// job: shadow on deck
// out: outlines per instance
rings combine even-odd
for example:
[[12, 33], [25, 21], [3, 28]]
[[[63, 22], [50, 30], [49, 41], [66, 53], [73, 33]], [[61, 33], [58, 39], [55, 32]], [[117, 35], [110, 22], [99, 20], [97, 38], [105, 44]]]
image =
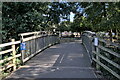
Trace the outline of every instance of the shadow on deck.
[[49, 48], [40, 53], [27, 62], [24, 66], [22, 66], [17, 70], [11, 74], [11, 75], [6, 78], [8, 79], [12, 79], [10, 78], [16, 79], [21, 78], [21, 80], [24, 79], [30, 79], [35, 80], [33, 79], [50, 78], [97, 78], [94, 72], [94, 70], [91, 66], [91, 64], [89, 56], [85, 49], [80, 40], [78, 40], [78, 41], [66, 43], [63, 43], [52, 46]]

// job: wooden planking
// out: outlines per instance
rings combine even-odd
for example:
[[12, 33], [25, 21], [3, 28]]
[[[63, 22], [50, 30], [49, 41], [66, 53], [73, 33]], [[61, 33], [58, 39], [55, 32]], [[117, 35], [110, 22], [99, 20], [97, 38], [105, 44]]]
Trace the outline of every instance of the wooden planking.
[[119, 58], [120, 58], [120, 54], [117, 53], [111, 50], [99, 45], [98, 47], [103, 50]]
[[19, 41], [14, 41], [16, 42], [12, 42], [1, 44], [0, 43], [0, 47], [4, 47], [13, 45], [18, 44], [21, 42]]
[[37, 32], [26, 32], [28, 33], [23, 33], [17, 35], [19, 36], [25, 36], [35, 34], [39, 33]]
[[47, 36], [51, 36], [53, 35], [48, 35], [44, 34], [46, 35], [41, 35], [33, 36], [26, 38], [23, 39], [23, 42], [27, 41], [38, 38]]
[[23, 39], [23, 42], [28, 41], [34, 39], [41, 37], [45, 37], [41, 35], [38, 36], [33, 36], [26, 38]]
[[[8, 64], [6, 68], [4, 65], [2, 69], [0, 69], [0, 72], [5, 70], [11, 67], [17, 66], [14, 64], [9, 64], [9, 66]], [[15, 55], [16, 58], [21, 56], [21, 54], [17, 54], [19, 55]], [[13, 56], [12, 60], [14, 58]]]
[[0, 55], [5, 54], [13, 51], [11, 50], [13, 49], [7, 49], [9, 50], [2, 51], [1, 50]]
[[20, 54], [16, 55], [14, 56], [16, 57], [11, 57], [1, 60], [0, 59], [0, 63], [2, 63], [6, 61], [12, 60], [14, 58], [20, 57], [22, 55]]
[[[5, 63], [3, 62], [8, 61], [2, 68], [1, 70], [0, 68], [0, 71], [3, 71], [9, 68], [13, 68], [11, 69], [16, 70], [16, 64], [17, 66], [16, 59], [16, 58], [21, 56], [21, 54], [18, 54], [16, 55], [15, 45], [21, 43], [21, 41], [16, 41], [13, 39], [12, 38], [12, 42], [4, 43], [5, 44], [0, 44], [0, 48], [8, 46], [11, 46], [13, 48], [11, 49], [10, 49], [3, 51], [0, 52], [0, 55], [11, 52], [12, 54], [13, 55], [5, 59], [0, 60], [0, 63]], [[23, 42], [28, 42], [26, 41], [34, 40], [38, 39], [42, 37], [43, 38], [49, 36], [55, 36], [57, 35], [50, 34], [46, 34], [46, 32], [45, 32], [42, 34], [42, 32], [36, 32], [35, 34], [31, 35], [31, 32], [28, 34], [26, 34], [26, 33], [21, 36], [30, 35], [32, 36], [31, 37], [23, 38]], [[25, 59], [23, 60], [26, 62], [28, 60], [40, 51], [41, 51], [47, 47], [51, 45], [45, 45], [47, 46], [42, 49], [34, 52], [36, 53], [31, 55]], [[41, 33], [42, 35], [40, 35]]]
[[[101, 66], [113, 75], [119, 79], [120, 79], [120, 75], [116, 73], [116, 72], [111, 69], [113, 68], [110, 68], [104, 64], [99, 61], [98, 59], [92, 58], [94, 62], [95, 60], [95, 63], [100, 65]], [[92, 52], [95, 54], [97, 54], [95, 55], [102, 59], [106, 61], [118, 69], [120, 69], [120, 65], [116, 63], [104, 56], [94, 51]], [[102, 50], [107, 52], [108, 53], [113, 55], [117, 58], [120, 58], [120, 54], [117, 53], [111, 50], [100, 45], [97, 47]], [[101, 39], [99, 39], [99, 42], [102, 42], [108, 45], [111, 45], [117, 48], [120, 48], [120, 46], [114, 43]], [[89, 38], [91, 37], [86, 34], [85, 36]], [[92, 36], [92, 38], [93, 38], [93, 37]], [[87, 38], [86, 37], [86, 39], [87, 39]], [[90, 43], [90, 40], [89, 41]], [[86, 43], [86, 45], [87, 45], [87, 44]]]
[[10, 57], [2, 60], [0, 60], [0, 63], [4, 63], [5, 61], [9, 61], [13, 59], [15, 57]]
[[94, 58], [93, 59], [93, 60], [105, 69], [117, 78], [120, 79], [120, 75], [119, 75], [111, 69], [99, 61]]
[[18, 54], [14, 56], [17, 58], [21, 56], [21, 55], [22, 54]]
[[5, 70], [9, 68], [14, 66], [14, 64], [9, 64], [9, 66], [8, 64], [6, 68], [5, 65], [1, 70], [0, 68], [0, 72]]
[[114, 43], [109, 41], [107, 41], [103, 39], [99, 39], [99, 41], [107, 44], [109, 43], [111, 45], [119, 48], [120, 50], [120, 45]]
[[97, 53], [98, 52], [93, 51], [93, 53], [94, 53], [101, 58], [105, 60], [109, 63], [113, 65], [115, 67], [119, 69], [120, 69], [120, 65], [119, 65], [116, 63], [103, 56], [102, 55]]
[[40, 31], [36, 32], [30, 32], [18, 34], [18, 36], [25, 36], [34, 34], [38, 34], [43, 32], [46, 33], [46, 31]]
[[99, 38], [100, 43], [101, 42], [108, 43], [106, 40], [102, 39]]

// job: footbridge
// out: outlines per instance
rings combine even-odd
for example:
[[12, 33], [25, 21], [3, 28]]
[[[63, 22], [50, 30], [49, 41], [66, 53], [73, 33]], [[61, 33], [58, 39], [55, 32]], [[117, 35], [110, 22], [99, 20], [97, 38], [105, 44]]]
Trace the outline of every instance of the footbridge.
[[[49, 80], [50, 79], [75, 79], [73, 80], [80, 79], [86, 79], [101, 80], [106, 79], [109, 77], [105, 78], [102, 74], [102, 71], [106, 71], [107, 74], [114, 76], [111, 78], [117, 79], [115, 80], [120, 79], [120, 74], [119, 72], [120, 66], [118, 62], [120, 58], [120, 54], [117, 53], [107, 48], [106, 47], [110, 45], [114, 46], [118, 48], [120, 47], [116, 45], [109, 43], [104, 40], [97, 38], [97, 36], [92, 32], [87, 31], [82, 34], [79, 38], [72, 40], [74, 41], [68, 41], [63, 43], [62, 44], [58, 35], [43, 31], [44, 32], [31, 32], [27, 33], [19, 34], [20, 38], [20, 40], [16, 42], [13, 38], [9, 43], [0, 44], [0, 48], [2, 48], [2, 51], [0, 51], [1, 59], [0, 61], [1, 65], [0, 64], [1, 79], [9, 80], [14, 79], [19, 80], [17, 79], [24, 80], [37, 80], [41, 79], [41, 80], [45, 79]], [[111, 57], [109, 56], [113, 56], [115, 58], [114, 60], [110, 59]], [[110, 67], [114, 65], [114, 69]], [[6, 54], [9, 57], [5, 57]], [[7, 74], [7, 78], [6, 76], [5, 74]]]

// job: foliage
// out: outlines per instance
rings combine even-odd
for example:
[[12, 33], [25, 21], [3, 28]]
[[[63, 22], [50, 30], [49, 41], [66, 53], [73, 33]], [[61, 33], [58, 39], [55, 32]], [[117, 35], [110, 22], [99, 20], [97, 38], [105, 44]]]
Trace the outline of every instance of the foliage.
[[3, 28], [4, 31], [3, 36], [4, 34], [3, 40], [5, 40], [4, 42], [8, 42], [9, 41], [5, 41], [10, 39], [8, 38], [13, 38], [17, 39], [18, 37], [18, 35], [17, 34], [25, 32], [34, 31], [42, 29], [46, 23], [45, 23], [47, 20], [47, 16], [43, 16], [46, 15], [46, 11], [48, 8], [48, 6], [46, 6], [50, 3], [24, 3], [20, 2], [20, 3], [15, 2], [17, 3], [7, 2], [9, 3], [5, 2], [7, 3], [3, 3], [3, 18], [2, 16]]
[[[114, 3], [116, 2], [110, 3], [104, 3], [100, 2], [94, 3], [90, 2], [86, 3], [82, 3], [76, 2], [77, 3], [65, 2], [55, 2], [51, 3], [45, 2], [46, 3], [38, 2], [29, 2], [31, 3], [25, 2], [7, 2], [3, 3], [3, 15], [2, 19], [3, 25], [3, 31], [0, 31], [1, 32], [3, 33], [3, 42], [7, 42], [12, 38], [18, 39], [18, 35], [17, 34], [25, 32], [35, 31], [46, 30], [52, 30], [55, 28], [60, 31], [69, 30], [77, 32], [81, 32], [85, 30], [100, 31], [108, 31], [112, 29], [114, 31], [120, 31], [120, 26], [119, 28], [120, 22], [119, 18], [120, 14], [120, 2]], [[70, 12], [72, 12], [75, 14], [74, 21], [72, 22], [70, 22]], [[61, 18], [63, 21], [63, 19], [66, 21], [61, 22]]]
[[3, 26], [3, 32], [4, 30], [3, 35], [4, 35], [3, 38], [3, 42], [7, 42], [12, 38], [18, 39], [18, 35], [19, 33], [35, 31], [46, 30], [53, 30], [54, 26], [55, 26], [56, 29], [58, 27], [58, 23], [60, 23], [62, 17], [62, 19], [70, 20], [69, 19], [69, 15], [72, 10], [70, 5], [73, 5], [73, 3], [65, 3], [63, 2], [59, 3], [55, 2], [51, 3], [45, 2], [47, 3], [37, 2], [24, 2], [26, 3], [22, 2], [7, 2], [3, 3], [3, 14], [2, 18]]
[[59, 25], [57, 29], [62, 32], [65, 31], [70, 31], [70, 29], [71, 23], [68, 21], [63, 21], [65, 22], [61, 22], [60, 25], [60, 27]]
[[120, 26], [120, 20], [118, 19], [120, 15], [119, 9], [120, 11], [120, 5], [119, 7], [120, 3], [119, 2], [117, 3], [112, 2], [114, 3], [109, 3], [105, 2], [107, 3], [101, 3], [103, 2], [99, 3], [101, 2], [97, 3], [81, 3], [81, 7], [86, 8], [87, 6], [91, 6], [89, 8], [85, 10], [85, 14], [88, 16], [86, 16], [88, 21], [92, 24], [93, 28], [91, 29], [94, 31], [99, 31], [99, 30], [103, 31], [107, 31], [111, 29], [116, 30], [114, 29], [120, 30], [119, 24]]

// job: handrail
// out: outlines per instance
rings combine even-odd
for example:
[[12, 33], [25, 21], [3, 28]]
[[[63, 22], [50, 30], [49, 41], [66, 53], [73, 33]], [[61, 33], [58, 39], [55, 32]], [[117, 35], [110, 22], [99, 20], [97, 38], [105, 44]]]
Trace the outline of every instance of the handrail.
[[[87, 32], [83, 32], [82, 39], [82, 41], [84, 45], [85, 46], [87, 51], [92, 57], [92, 62], [96, 64], [95, 67], [97, 70], [100, 70], [100, 67], [104, 68], [104, 69], [110, 73], [115, 77], [118, 79], [120, 79], [120, 74], [118, 74], [118, 72], [114, 70], [114, 68], [119, 70], [118, 71], [120, 70], [120, 64], [119, 64], [114, 61], [108, 58], [110, 57], [107, 56], [105, 56], [103, 55], [107, 53], [107, 55], [114, 55], [111, 57], [115, 57], [116, 59], [120, 59], [120, 54], [109, 49], [105, 47], [103, 46], [105, 45], [100, 44], [100, 42], [104, 43], [108, 46], [111, 45], [118, 48], [119, 50], [120, 48], [120, 46], [112, 42], [109, 42], [103, 39], [98, 38], [98, 44], [99, 42], [98, 46], [95, 46], [93, 42], [94, 42], [94, 38], [98, 36], [95, 35], [91, 33], [93, 32], [88, 31]], [[105, 61], [113, 66], [113, 68], [111, 68], [105, 63], [102, 62], [104, 61]], [[92, 53], [89, 52], [93, 51], [92, 52]], [[110, 45], [107, 45], [108, 44]], [[105, 52], [102, 52], [103, 51]], [[102, 61], [101, 60], [102, 58]]]
[[[32, 34], [48, 33], [48, 31], [27, 32], [27, 33], [20, 33], [20, 34], [18, 34], [18, 36], [27, 36], [27, 35], [32, 35]], [[49, 31], [50, 32], [50, 31]]]
[[14, 42], [10, 42], [2, 44], [0, 44], [0, 48], [8, 46], [15, 45], [20, 43], [20, 41], [16, 41]]
[[[10, 54], [8, 55], [11, 55], [6, 58], [2, 57], [4, 58], [0, 59], [0, 74], [3, 71], [8, 70], [6, 69], [12, 68], [14, 72], [14, 70], [16, 70], [18, 63], [17, 65], [16, 60], [19, 59], [22, 63], [23, 61], [23, 64], [28, 60], [33, 57], [33, 56], [37, 54], [44, 49], [46, 49], [46, 48], [59, 42], [59, 39], [57, 35], [53, 34], [47, 34], [50, 32], [44, 31], [40, 31], [36, 32], [31, 32], [19, 34], [19, 36], [22, 36], [22, 42], [21, 39], [17, 41], [14, 40], [16, 39], [12, 39], [12, 41], [7, 43], [1, 44], [0, 43], [0, 48], [3, 48], [7, 50], [4, 50], [0, 51], [0, 56], [3, 55]], [[26, 46], [26, 50], [23, 50], [19, 51], [19, 53], [16, 52], [16, 48], [20, 43], [24, 42], [25, 42]], [[23, 36], [26, 36], [26, 38], [23, 38]], [[41, 34], [44, 33], [46, 34]], [[34, 34], [36, 35], [31, 35]], [[20, 62], [19, 64], [21, 64]], [[30, 37], [27, 37], [28, 36]]]
[[100, 39], [99, 37], [99, 41], [105, 43], [105, 44], [109, 44], [113, 46], [118, 47], [120, 50], [120, 45], [117, 44], [109, 41], [107, 41], [103, 39]]
[[120, 58], [120, 54], [113, 51], [100, 45], [97, 47], [109, 53], [110, 54], [111, 54], [119, 58]]

